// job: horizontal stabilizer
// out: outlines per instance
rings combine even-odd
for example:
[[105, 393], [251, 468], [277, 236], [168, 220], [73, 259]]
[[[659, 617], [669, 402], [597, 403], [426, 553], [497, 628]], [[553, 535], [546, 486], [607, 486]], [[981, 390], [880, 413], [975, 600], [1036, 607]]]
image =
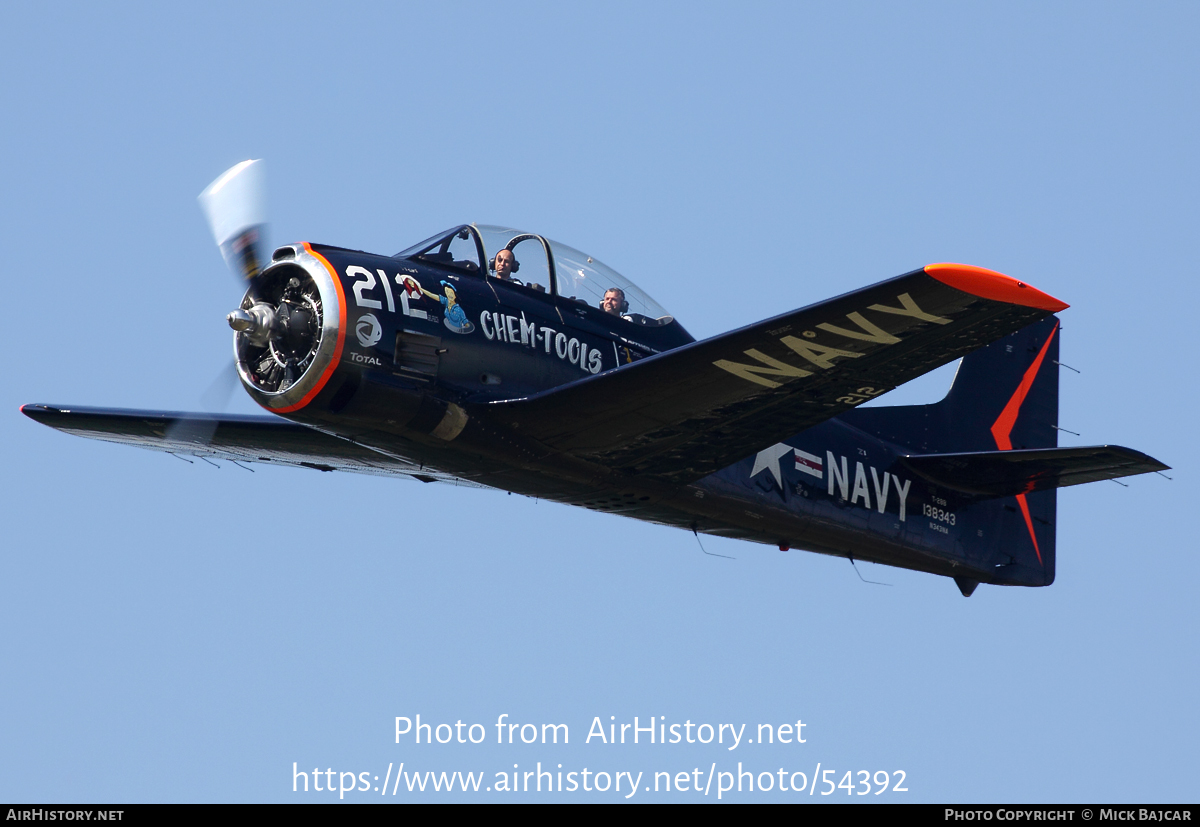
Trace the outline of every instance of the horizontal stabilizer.
[[1151, 472], [1167, 470], [1168, 466], [1142, 453], [1119, 446], [1090, 446], [1082, 447], [914, 455], [901, 457], [901, 462], [915, 473], [936, 485], [983, 497], [1007, 496]]

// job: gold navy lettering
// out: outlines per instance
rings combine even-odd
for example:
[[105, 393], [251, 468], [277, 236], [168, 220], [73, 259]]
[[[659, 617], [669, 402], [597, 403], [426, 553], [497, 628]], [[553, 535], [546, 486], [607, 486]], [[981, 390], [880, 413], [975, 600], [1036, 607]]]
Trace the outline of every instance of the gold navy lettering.
[[[861, 358], [865, 353], [858, 350], [851, 350], [786, 335], [776, 340], [806, 362], [805, 369], [754, 348], [745, 349], [742, 354], [755, 361], [747, 362], [724, 359], [714, 360], [713, 365], [745, 380], [767, 388], [777, 388], [793, 379], [811, 376], [814, 370], [826, 370], [835, 367], [835, 360]], [[859, 312], [846, 313], [845, 319], [853, 326], [846, 326], [825, 322], [815, 325], [818, 330], [856, 342], [863, 342], [869, 345], [886, 346], [900, 342], [900, 337], [883, 329]], [[916, 321], [941, 325], [948, 324], [952, 320], [927, 312], [920, 308], [908, 292], [896, 296], [899, 307], [873, 303], [866, 310], [891, 316], [907, 317]], [[866, 400], [855, 395], [837, 400], [846, 404], [857, 404]], [[776, 329], [775, 333], [785, 333], [791, 326]], [[815, 338], [816, 334], [806, 330], [803, 336]]]

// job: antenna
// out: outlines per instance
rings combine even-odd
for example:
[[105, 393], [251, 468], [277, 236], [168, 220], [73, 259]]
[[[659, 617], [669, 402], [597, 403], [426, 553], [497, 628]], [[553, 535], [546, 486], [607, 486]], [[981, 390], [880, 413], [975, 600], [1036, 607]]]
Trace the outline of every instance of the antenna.
[[707, 551], [703, 546], [699, 539], [697, 530], [695, 525], [692, 526], [693, 533], [696, 538], [702, 552], [707, 555], [721, 557], [727, 559], [738, 559], [731, 556], [720, 554], [707, 552]]
[[848, 554], [847, 556], [860, 580], [864, 583], [885, 586], [890, 586], [894, 585], [877, 581], [865, 580], [857, 568], [855, 561], [852, 555]]

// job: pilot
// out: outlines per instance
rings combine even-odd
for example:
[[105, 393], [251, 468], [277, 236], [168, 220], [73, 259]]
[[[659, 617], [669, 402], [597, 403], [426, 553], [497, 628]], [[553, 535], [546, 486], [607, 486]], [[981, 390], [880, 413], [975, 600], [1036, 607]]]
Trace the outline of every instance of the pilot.
[[519, 266], [516, 261], [514, 253], [510, 250], [506, 248], [499, 251], [496, 256], [494, 262], [494, 273], [497, 278], [507, 281], [512, 280], [512, 275]]
[[623, 289], [613, 287], [607, 290], [601, 303], [601, 309], [610, 314], [620, 316], [628, 312], [628, 303]]

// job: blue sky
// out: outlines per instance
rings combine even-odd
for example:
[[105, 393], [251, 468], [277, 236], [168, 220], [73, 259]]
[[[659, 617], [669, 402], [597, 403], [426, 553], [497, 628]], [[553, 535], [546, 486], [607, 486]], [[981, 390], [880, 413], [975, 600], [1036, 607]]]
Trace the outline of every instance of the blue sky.
[[[338, 794], [292, 792], [293, 766], [379, 775], [403, 761], [406, 771], [499, 772], [563, 764], [563, 771], [765, 771], [905, 771], [907, 791], [850, 801], [1195, 801], [1196, 633], [1194, 370], [1198, 11], [1190, 4], [513, 4], [204, 5], [17, 5], [7, 9], [0, 90], [0, 235], [8, 271], [3, 494], [0, 798], [33, 801], [325, 801]], [[16, 413], [27, 402], [193, 410], [231, 352], [224, 316], [238, 300], [194, 198], [222, 170], [249, 157], [267, 159], [273, 241], [316, 241], [389, 253], [463, 220], [527, 228], [591, 253], [635, 281], [702, 338], [938, 261], [963, 261], [1015, 275], [1064, 300], [1062, 388], [1064, 444], [1127, 444], [1175, 466], [1172, 474], [1070, 488], [1059, 495], [1057, 583], [1046, 589], [981, 588], [967, 601], [947, 579], [864, 565], [865, 585], [845, 561], [706, 538], [707, 557], [687, 533], [494, 492], [274, 468], [219, 468], [57, 434]], [[722, 746], [583, 743], [594, 717], [628, 723], [654, 715], [673, 723], [805, 723], [806, 744]], [[483, 745], [394, 743], [395, 717], [488, 726]], [[623, 793], [407, 793], [348, 793], [345, 800], [622, 800]], [[499, 715], [514, 723], [568, 723], [570, 745], [494, 744]], [[949, 383], [944, 370], [893, 393], [892, 403], [934, 400]], [[724, 800], [823, 800], [775, 791], [725, 795]], [[714, 800], [711, 794], [639, 792], [634, 800]], [[228, 410], [255, 412], [240, 393]]]

